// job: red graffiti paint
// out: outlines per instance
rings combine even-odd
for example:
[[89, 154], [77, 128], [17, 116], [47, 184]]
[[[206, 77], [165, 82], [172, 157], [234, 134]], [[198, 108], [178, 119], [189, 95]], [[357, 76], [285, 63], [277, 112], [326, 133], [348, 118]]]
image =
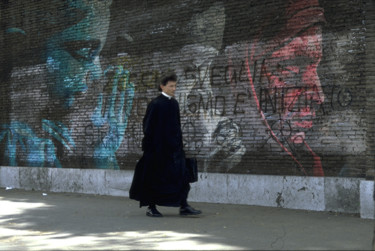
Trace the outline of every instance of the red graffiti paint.
[[[303, 145], [313, 158], [312, 175], [317, 176], [325, 176], [321, 161], [305, 140], [305, 132], [313, 127], [313, 120], [316, 115], [316, 107], [324, 102], [324, 96], [318, 74], [317, 69], [322, 57], [322, 34], [319, 22], [324, 22], [323, 11], [318, 5], [318, 1], [291, 0], [286, 12], [287, 21], [284, 29], [279, 32], [276, 36], [266, 42], [261, 40], [262, 33], [255, 41], [249, 42], [246, 54], [246, 65], [249, 82], [255, 102], [270, 135], [280, 146], [298, 165], [301, 171], [307, 175], [305, 168], [297, 158], [291, 149], [290, 145]], [[280, 120], [290, 125], [292, 132], [286, 142], [280, 139], [270, 125], [269, 117], [271, 117], [264, 101], [268, 98], [271, 105], [271, 113], [277, 114]]]

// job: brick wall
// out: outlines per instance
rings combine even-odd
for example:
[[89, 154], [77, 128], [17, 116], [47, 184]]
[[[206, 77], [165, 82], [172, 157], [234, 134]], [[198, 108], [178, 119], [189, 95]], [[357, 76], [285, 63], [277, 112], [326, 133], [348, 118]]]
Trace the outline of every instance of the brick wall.
[[198, 157], [201, 171], [258, 174], [364, 177], [373, 166], [374, 132], [373, 77], [373, 3], [369, 1], [306, 1], [302, 0], [286, 1], [208, 1], [186, 0], [162, 1], [55, 1], [51, 0], [29, 1], [7, 1], [1, 2], [1, 98], [0, 165], [43, 167], [133, 169], [141, 155], [142, 121], [148, 102], [157, 95], [156, 83], [162, 73], [173, 69], [179, 77], [177, 96], [180, 106], [186, 155]]
[[374, 108], [375, 106], [374, 92], [375, 88], [375, 80], [374, 73], [375, 67], [373, 59], [375, 55], [375, 20], [374, 16], [375, 12], [375, 7], [374, 2], [370, 1], [366, 3], [366, 11], [367, 15], [366, 20], [366, 26], [367, 30], [366, 39], [366, 72], [366, 78], [367, 104], [367, 119], [368, 123], [367, 134], [367, 142], [368, 146], [367, 151], [367, 162], [368, 172], [370, 177], [374, 177], [375, 153], [375, 136], [374, 132], [375, 128], [374, 124], [375, 118]]

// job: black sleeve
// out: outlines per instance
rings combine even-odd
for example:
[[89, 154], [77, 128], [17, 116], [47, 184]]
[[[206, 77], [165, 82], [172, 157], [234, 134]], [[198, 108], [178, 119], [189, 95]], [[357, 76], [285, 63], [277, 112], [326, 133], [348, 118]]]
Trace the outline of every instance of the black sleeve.
[[156, 122], [157, 116], [157, 111], [156, 106], [152, 101], [148, 106], [146, 112], [146, 113], [143, 119], [143, 129], [144, 137], [142, 141], [142, 150], [144, 151], [152, 149], [154, 140]]
[[170, 151], [177, 151], [181, 150], [183, 146], [182, 139], [181, 123], [180, 118], [180, 114], [178, 102], [174, 99], [171, 108], [171, 115], [167, 118], [165, 119], [169, 119], [168, 127], [168, 131], [169, 133], [164, 137], [167, 139], [168, 145]]

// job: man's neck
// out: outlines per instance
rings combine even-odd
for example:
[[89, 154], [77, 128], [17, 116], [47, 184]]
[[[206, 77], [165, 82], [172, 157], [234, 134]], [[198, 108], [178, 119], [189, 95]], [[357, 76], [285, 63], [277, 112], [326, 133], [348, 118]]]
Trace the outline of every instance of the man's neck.
[[162, 93], [163, 95], [169, 99], [170, 99], [172, 98], [173, 97], [163, 92]]

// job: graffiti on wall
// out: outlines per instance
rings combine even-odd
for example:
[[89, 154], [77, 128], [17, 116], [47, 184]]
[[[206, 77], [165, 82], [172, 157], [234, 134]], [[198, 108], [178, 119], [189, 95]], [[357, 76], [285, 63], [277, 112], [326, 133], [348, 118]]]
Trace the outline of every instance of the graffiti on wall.
[[[75, 104], [77, 96], [90, 93], [89, 89], [108, 81], [109, 96], [104, 94], [105, 89], [97, 95], [97, 103], [92, 112], [90, 123], [95, 127], [100, 128], [107, 125], [107, 134], [94, 143], [91, 156], [97, 168], [119, 169], [115, 154], [121, 143], [125, 133], [134, 95], [134, 86], [129, 80], [130, 73], [120, 65], [108, 67], [103, 72], [99, 55], [105, 43], [110, 19], [110, 13], [109, 8], [112, 1], [66, 1], [59, 11], [62, 13], [49, 13], [41, 17], [39, 24], [45, 21], [52, 29], [61, 16], [66, 16], [66, 26], [49, 34], [43, 42], [43, 61], [38, 72], [45, 75], [48, 100], [43, 108], [38, 106], [38, 110], [49, 109], [45, 114], [32, 114], [41, 118], [37, 124], [29, 124], [25, 121], [11, 120], [10, 124], [3, 124], [0, 138], [5, 144], [4, 164], [15, 166], [19, 165], [34, 166], [62, 167], [57, 151], [57, 144], [73, 154], [77, 147], [83, 147], [75, 142], [72, 129], [67, 126], [70, 111]], [[6, 28], [6, 34], [17, 33], [27, 36], [29, 32], [22, 27], [11, 27]], [[17, 113], [23, 115], [23, 106], [13, 112], [17, 118]], [[25, 105], [34, 106], [30, 103]], [[44, 118], [46, 114], [48, 118]]]
[[[363, 153], [363, 122], [358, 104], [360, 97], [357, 87], [350, 78], [349, 63], [336, 58], [351, 59], [342, 51], [357, 50], [360, 54], [359, 36], [362, 20], [353, 26], [353, 37], [344, 39], [341, 31], [327, 30], [335, 21], [335, 16], [326, 5], [332, 2], [313, 0], [273, 1], [272, 5], [255, 1], [201, 1], [191, 0], [154, 3], [147, 1], [125, 4], [117, 0], [75, 1], [42, 0], [38, 8], [36, 2], [24, 3], [10, 1], [2, 6], [2, 22], [6, 60], [11, 62], [2, 77], [10, 102], [9, 113], [2, 120], [0, 136], [2, 164], [9, 165], [126, 169], [132, 169], [141, 155], [142, 121], [147, 104], [158, 94], [155, 87], [158, 78], [165, 70], [175, 70], [179, 79], [176, 97], [180, 105], [185, 151], [199, 158], [201, 171], [214, 172], [308, 175], [318, 176], [343, 174], [350, 158], [350, 153]], [[356, 143], [349, 149], [346, 132], [358, 129]], [[336, 35], [344, 42], [334, 45], [330, 36]], [[173, 7], [173, 12], [168, 15], [155, 15], [163, 12]], [[334, 73], [336, 68], [345, 73], [339, 77]], [[337, 157], [346, 153], [349, 157]], [[348, 120], [342, 119], [344, 112]], [[336, 171], [330, 166], [338, 166]]]
[[[312, 175], [323, 177], [324, 173], [320, 159], [309, 146], [305, 138], [305, 131], [310, 129], [313, 125], [313, 121], [317, 109], [324, 101], [324, 95], [317, 72], [317, 68], [322, 56], [322, 36], [319, 24], [324, 22], [323, 9], [319, 8], [318, 1], [296, 1], [290, 3], [286, 12], [287, 18], [285, 26], [279, 33], [265, 41], [251, 41], [244, 50], [246, 56], [245, 60], [249, 83], [257, 108], [271, 138], [295, 161], [302, 172], [308, 174], [305, 168], [299, 161], [296, 153], [300, 148], [305, 147], [312, 157]], [[228, 48], [229, 52], [234, 48]]]
[[[246, 149], [242, 143], [240, 127], [224, 114], [223, 108], [225, 97], [214, 96], [212, 86], [212, 65], [215, 58], [219, 53], [223, 37], [225, 22], [225, 11], [223, 2], [216, 2], [210, 6], [204, 11], [198, 14], [193, 15], [190, 21], [190, 25], [192, 30], [191, 40], [191, 44], [185, 45], [179, 52], [183, 59], [182, 65], [176, 69], [179, 77], [179, 85], [183, 86], [184, 90], [183, 94], [178, 96], [185, 120], [183, 126], [185, 148], [189, 151], [200, 151], [204, 145], [212, 146], [207, 149], [203, 163], [203, 171], [207, 170], [216, 171], [223, 170], [227, 172], [234, 166], [239, 164]], [[223, 160], [221, 165], [213, 164], [220, 159]], [[204, 39], [205, 36], [211, 39]], [[212, 170], [214, 165], [216, 170]]]

